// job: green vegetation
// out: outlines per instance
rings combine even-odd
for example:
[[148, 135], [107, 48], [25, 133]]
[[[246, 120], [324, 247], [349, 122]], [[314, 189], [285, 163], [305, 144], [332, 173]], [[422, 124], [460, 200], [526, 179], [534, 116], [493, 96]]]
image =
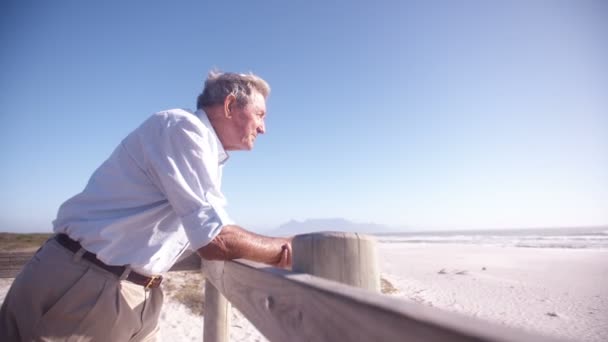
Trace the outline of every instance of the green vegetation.
[[50, 233], [33, 233], [29, 234], [7, 233], [0, 233], [0, 251], [5, 252], [28, 250], [35, 250], [41, 246], [52, 234]]

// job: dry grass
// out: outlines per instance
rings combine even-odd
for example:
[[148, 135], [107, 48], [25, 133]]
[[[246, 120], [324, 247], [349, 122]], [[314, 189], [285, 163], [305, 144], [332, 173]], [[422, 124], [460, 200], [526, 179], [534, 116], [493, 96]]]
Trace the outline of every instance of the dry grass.
[[172, 297], [182, 303], [191, 310], [194, 314], [199, 315], [204, 315], [204, 296], [199, 286], [191, 284], [183, 286]]
[[[163, 282], [163, 290], [166, 294], [186, 306], [190, 311], [196, 315], [204, 315], [204, 277], [200, 272], [171, 272]], [[173, 275], [177, 275], [177, 273], [181, 273], [181, 276], [171, 276]]]
[[381, 292], [384, 294], [394, 294], [399, 292], [399, 291], [391, 282], [386, 279], [381, 277]]
[[7, 233], [0, 233], [0, 251], [5, 252], [25, 251], [30, 250], [35, 250], [41, 246], [52, 234], [50, 233], [35, 233], [29, 234]]

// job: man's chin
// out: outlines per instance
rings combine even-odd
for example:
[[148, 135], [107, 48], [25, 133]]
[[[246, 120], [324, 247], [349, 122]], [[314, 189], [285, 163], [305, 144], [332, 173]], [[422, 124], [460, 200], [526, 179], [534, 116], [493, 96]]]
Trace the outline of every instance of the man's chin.
[[254, 146], [253, 142], [252, 144], [248, 143], [249, 144], [245, 144], [234, 150], [243, 151], [249, 151], [253, 150]]
[[254, 147], [255, 143], [255, 139], [251, 139], [247, 144], [247, 150], [252, 150]]
[[224, 147], [224, 150], [227, 151], [249, 151], [253, 149], [253, 144], [241, 144], [243, 145], [228, 147]]

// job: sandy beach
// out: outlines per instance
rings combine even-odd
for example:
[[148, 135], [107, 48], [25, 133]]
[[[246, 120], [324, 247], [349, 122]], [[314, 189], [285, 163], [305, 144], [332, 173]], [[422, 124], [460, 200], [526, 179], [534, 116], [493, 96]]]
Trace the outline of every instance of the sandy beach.
[[[204, 281], [201, 273], [191, 272], [169, 272], [164, 283], [165, 301], [161, 315], [159, 341], [199, 342], [203, 341], [204, 317], [200, 313], [203, 306], [199, 303], [187, 305], [183, 303], [199, 302], [204, 296]], [[268, 341], [237, 309], [233, 308], [231, 317], [230, 336], [230, 341], [240, 341], [246, 342]]]
[[577, 341], [608, 341], [608, 256], [608, 250], [552, 248], [527, 248], [447, 244], [412, 244], [390, 243], [381, 245], [380, 252], [383, 275], [400, 290], [395, 296], [443, 309], [514, 327]]
[[[392, 296], [493, 322], [575, 341], [599, 342], [608, 340], [608, 253], [606, 249], [527, 248], [451, 244], [429, 244], [379, 243], [379, 252], [382, 274], [396, 289]], [[203, 291], [201, 274], [189, 272], [170, 272], [164, 284], [165, 294], [165, 304], [161, 318], [161, 341], [202, 341], [203, 331], [203, 318], [197, 310], [183, 304]], [[233, 309], [231, 328], [231, 341], [267, 341], [237, 310]], [[0, 279], [0, 302], [4, 297], [13, 279]]]

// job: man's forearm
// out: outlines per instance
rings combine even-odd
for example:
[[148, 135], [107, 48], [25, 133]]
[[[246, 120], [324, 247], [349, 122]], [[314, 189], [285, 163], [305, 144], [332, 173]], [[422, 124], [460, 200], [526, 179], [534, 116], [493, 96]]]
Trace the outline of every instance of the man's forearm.
[[211, 242], [198, 250], [198, 254], [203, 258], [209, 260], [229, 260], [242, 258], [273, 265], [278, 264], [281, 259], [283, 246], [289, 243], [291, 239], [267, 237], [250, 232], [236, 225], [223, 226], [221, 233]]

